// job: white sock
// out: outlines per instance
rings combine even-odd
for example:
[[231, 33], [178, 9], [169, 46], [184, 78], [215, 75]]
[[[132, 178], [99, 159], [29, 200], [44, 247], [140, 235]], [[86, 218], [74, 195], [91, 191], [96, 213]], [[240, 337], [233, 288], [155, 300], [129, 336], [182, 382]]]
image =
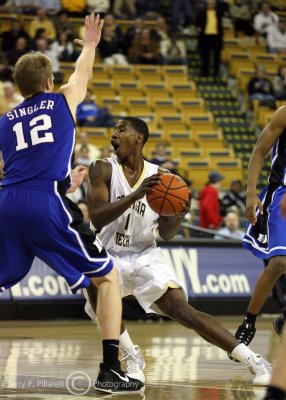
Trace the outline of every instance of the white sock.
[[125, 329], [123, 333], [121, 334], [119, 339], [120, 341], [119, 345], [121, 350], [124, 351], [126, 351], [133, 348], [134, 345], [131, 339], [127, 330]]
[[231, 354], [231, 356], [240, 361], [244, 363], [246, 363], [245, 361], [247, 358], [256, 354], [248, 347], [245, 344], [241, 343], [239, 345], [235, 347]]

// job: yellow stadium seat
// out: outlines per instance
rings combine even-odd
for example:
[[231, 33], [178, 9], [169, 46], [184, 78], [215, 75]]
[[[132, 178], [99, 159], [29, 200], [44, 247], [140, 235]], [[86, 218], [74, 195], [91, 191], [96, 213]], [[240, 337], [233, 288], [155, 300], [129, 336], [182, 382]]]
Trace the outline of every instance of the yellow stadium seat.
[[144, 98], [142, 91], [141, 86], [138, 82], [117, 82], [116, 85], [116, 89], [118, 94], [123, 97], [124, 101], [127, 101], [128, 98], [140, 98], [138, 99]]
[[213, 114], [210, 112], [198, 112], [196, 113], [188, 114], [186, 118], [185, 119], [185, 123], [192, 129], [198, 130], [203, 129], [214, 130], [216, 126], [214, 120]]
[[208, 180], [208, 175], [211, 170], [211, 164], [209, 160], [205, 159], [206, 160], [192, 161], [188, 162], [188, 163], [184, 169], [184, 170], [187, 175], [188, 179], [192, 181], [192, 188], [199, 190], [200, 189], [205, 185]]
[[235, 159], [234, 160], [228, 161], [218, 161], [213, 163], [213, 167], [219, 171], [224, 177], [223, 181], [222, 182], [222, 187], [227, 188], [228, 188], [230, 184], [233, 179], [238, 179], [243, 180], [242, 164], [240, 159]]
[[179, 130], [182, 130], [186, 131], [186, 125], [181, 115], [161, 115], [158, 119], [158, 123], [162, 130], [166, 132], [171, 132]]
[[102, 98], [106, 96], [107, 97], [116, 96], [116, 94], [113, 82], [112, 82], [109, 80], [105, 81], [92, 82], [92, 84], [93, 94]]
[[138, 114], [148, 114], [152, 112], [149, 100], [148, 98], [142, 98], [144, 97], [140, 98], [127, 98], [125, 103], [129, 113], [130, 111], [133, 115], [137, 113]]
[[217, 130], [213, 130], [208, 132], [204, 130], [200, 131], [201, 130], [194, 130], [193, 132], [194, 138], [197, 143], [199, 147], [207, 149], [211, 148], [215, 148], [224, 147], [224, 141], [223, 136], [221, 131]]
[[146, 83], [142, 85], [145, 96], [148, 96], [150, 99], [151, 104], [155, 99], [167, 99], [169, 98], [169, 94], [166, 87], [166, 84], [162, 82], [163, 83], [157, 83], [149, 84], [151, 83]]
[[93, 71], [92, 82], [105, 81], [109, 80], [110, 77], [108, 71], [108, 66], [104, 64], [97, 64], [93, 66]]
[[195, 82], [187, 82], [189, 83], [179, 84], [170, 84], [168, 88], [171, 94], [175, 101], [184, 100], [188, 100], [192, 98], [196, 98], [197, 96], [197, 91]]
[[234, 158], [235, 157], [233, 149], [229, 148], [223, 148], [225, 149], [218, 148], [214, 148], [210, 150], [207, 150], [206, 148], [206, 154], [211, 160], [215, 162], [224, 161], [232, 161]]
[[134, 73], [134, 66], [130, 65], [116, 65], [112, 66], [109, 66], [109, 72], [111, 79], [115, 80], [115, 84], [116, 86], [116, 82], [132, 82], [136, 81], [136, 79]]

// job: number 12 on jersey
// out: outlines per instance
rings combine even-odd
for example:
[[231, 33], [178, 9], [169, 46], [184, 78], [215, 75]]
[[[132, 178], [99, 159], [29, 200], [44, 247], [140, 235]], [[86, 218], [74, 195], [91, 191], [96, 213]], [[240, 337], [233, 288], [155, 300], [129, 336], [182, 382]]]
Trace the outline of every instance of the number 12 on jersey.
[[[52, 126], [52, 121], [50, 116], [46, 114], [43, 114], [33, 118], [29, 123], [30, 128], [31, 128], [29, 132], [31, 140], [32, 146], [38, 145], [38, 144], [50, 142], [54, 142], [54, 137], [52, 132], [47, 132]], [[28, 148], [28, 144], [25, 140], [24, 132], [23, 127], [23, 122], [18, 122], [13, 126], [13, 130], [16, 135], [17, 142], [16, 151], [19, 151]], [[38, 133], [45, 131], [44, 136], [40, 137]]]

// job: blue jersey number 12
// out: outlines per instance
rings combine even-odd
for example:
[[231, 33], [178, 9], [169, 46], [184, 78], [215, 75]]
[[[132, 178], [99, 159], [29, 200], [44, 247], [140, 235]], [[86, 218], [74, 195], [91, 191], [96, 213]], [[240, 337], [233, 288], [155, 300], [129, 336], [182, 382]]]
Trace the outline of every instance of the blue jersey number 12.
[[[34, 146], [41, 143], [54, 142], [53, 132], [47, 132], [52, 126], [52, 122], [50, 116], [46, 114], [42, 114], [34, 118], [29, 122], [30, 130], [30, 134], [32, 146]], [[28, 148], [28, 144], [25, 140], [23, 128], [23, 122], [19, 122], [13, 126], [13, 130], [16, 134], [17, 142], [16, 151], [19, 151]], [[40, 137], [38, 133], [42, 131], [46, 131], [45, 132], [44, 136]]]

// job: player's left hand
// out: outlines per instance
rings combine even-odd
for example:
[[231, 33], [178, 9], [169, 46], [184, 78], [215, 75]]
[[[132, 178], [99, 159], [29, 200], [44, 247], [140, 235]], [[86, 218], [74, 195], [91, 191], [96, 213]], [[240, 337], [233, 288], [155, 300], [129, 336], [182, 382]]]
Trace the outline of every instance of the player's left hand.
[[76, 166], [71, 172], [71, 176], [72, 184], [67, 193], [73, 193], [82, 183], [85, 177], [87, 176], [88, 172], [88, 168], [84, 166]]

